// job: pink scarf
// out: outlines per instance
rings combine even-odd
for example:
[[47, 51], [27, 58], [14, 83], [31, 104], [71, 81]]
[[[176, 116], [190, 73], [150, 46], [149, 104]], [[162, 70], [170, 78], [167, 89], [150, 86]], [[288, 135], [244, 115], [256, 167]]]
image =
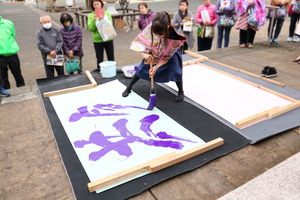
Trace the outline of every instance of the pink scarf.
[[186, 37], [183, 36], [177, 33], [172, 25], [170, 26], [169, 31], [169, 32], [173, 34], [175, 33], [175, 39], [171, 39], [169, 38], [165, 39], [161, 39], [157, 37], [153, 33], [153, 44], [151, 44], [151, 24], [149, 24], [133, 41], [131, 44], [130, 49], [131, 49], [137, 52], [142, 52], [150, 54], [150, 53], [153, 55], [154, 59], [154, 64], [167, 62], [183, 44], [186, 40]]

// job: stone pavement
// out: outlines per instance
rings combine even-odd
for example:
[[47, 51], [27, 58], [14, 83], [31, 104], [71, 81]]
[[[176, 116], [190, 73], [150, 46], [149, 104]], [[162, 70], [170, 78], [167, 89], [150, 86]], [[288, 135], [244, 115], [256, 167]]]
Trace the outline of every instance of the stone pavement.
[[[45, 74], [40, 53], [36, 46], [35, 33], [40, 28], [39, 17], [44, 14], [43, 10], [36, 8], [34, 4], [25, 5], [21, 4], [0, 4], [0, 15], [14, 22], [16, 29], [16, 39], [20, 47], [19, 55], [21, 62], [22, 72], [26, 83], [26, 87], [16, 88], [13, 76], [9, 77], [12, 87], [9, 91], [12, 93], [11, 97], [1, 99], [0, 112], [0, 144], [1, 148], [0, 161], [0, 199], [73, 199], [72, 190], [55, 145], [55, 141], [40, 99], [35, 80], [39, 78], [44, 78]], [[258, 176], [279, 163], [299, 152], [300, 148], [300, 136], [295, 129], [285, 132], [254, 145], [249, 145], [242, 149], [217, 159], [197, 169], [166, 181], [131, 199], [155, 200], [176, 199], [216, 199], [220, 197]], [[267, 46], [267, 25], [264, 25], [256, 35], [253, 49], [242, 49], [238, 47], [238, 31], [232, 29], [230, 40], [230, 47], [226, 49], [216, 49], [216, 38], [214, 41], [212, 50], [200, 53], [211, 59], [258, 74], [260, 74], [262, 68], [267, 65], [274, 66], [278, 71], [278, 76], [271, 79], [282, 82], [289, 86], [300, 90], [300, 65], [290, 61], [299, 56], [300, 43], [289, 43], [285, 41], [288, 35], [289, 19], [285, 21], [279, 40], [279, 45]], [[126, 28], [118, 31], [114, 42], [117, 65], [119, 67], [129, 64], [140, 62], [141, 58], [134, 52], [128, 49], [130, 43], [140, 31], [135, 27], [133, 31], [126, 32]], [[83, 69], [93, 71], [96, 67], [95, 55], [90, 32], [84, 28], [83, 33], [83, 48], [85, 55], [83, 59]], [[158, 11], [159, 7], [177, 10], [177, 0], [174, 7], [166, 5], [173, 1], [159, 2], [151, 2], [152, 11]], [[59, 19], [61, 13], [50, 13], [55, 25], [60, 26]], [[191, 9], [195, 15], [196, 9], [194, 5]], [[196, 52], [197, 45], [191, 50]]]
[[244, 185], [235, 190], [219, 199], [220, 200], [245, 199], [249, 200], [264, 199], [288, 199], [293, 200], [300, 199], [300, 190], [299, 186], [300, 180], [300, 153], [297, 153], [283, 162], [279, 164], [267, 171], [261, 175], [253, 179]]

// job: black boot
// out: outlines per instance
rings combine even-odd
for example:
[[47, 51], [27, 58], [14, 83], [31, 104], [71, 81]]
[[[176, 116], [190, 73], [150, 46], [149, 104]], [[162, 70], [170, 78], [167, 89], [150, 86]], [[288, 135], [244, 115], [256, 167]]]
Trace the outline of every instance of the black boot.
[[183, 101], [184, 97], [183, 86], [182, 82], [176, 82], [176, 84], [178, 88], [178, 95], [175, 99], [176, 102], [180, 102]]
[[122, 94], [123, 97], [127, 97], [131, 91], [132, 86], [140, 79], [137, 75], [134, 75], [130, 83]]

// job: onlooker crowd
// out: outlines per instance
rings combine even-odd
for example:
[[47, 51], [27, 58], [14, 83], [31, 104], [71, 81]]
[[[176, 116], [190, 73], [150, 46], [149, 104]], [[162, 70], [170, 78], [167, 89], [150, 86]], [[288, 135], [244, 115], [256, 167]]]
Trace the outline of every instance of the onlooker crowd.
[[[177, 32], [187, 38], [181, 48], [181, 53], [193, 48], [195, 40], [193, 31], [196, 21], [198, 26], [197, 31], [197, 51], [210, 50], [215, 34], [215, 28], [217, 31], [217, 48], [228, 47], [229, 43], [230, 33], [233, 26], [239, 30], [239, 46], [242, 48], [246, 47], [253, 48], [254, 39], [256, 34], [260, 27], [266, 23], [267, 15], [269, 20], [268, 31], [268, 36], [270, 36], [270, 44], [278, 44], [278, 39], [286, 16], [290, 16], [289, 35], [286, 42], [300, 42], [300, 36], [295, 33], [296, 25], [299, 21], [300, 9], [300, 0], [271, 0], [271, 6], [277, 6], [280, 8], [275, 10], [266, 10], [265, 0], [235, 0], [218, 0], [216, 5], [211, 4], [210, 0], [202, 0], [203, 4], [199, 6], [196, 12], [195, 19], [189, 8], [189, 4], [188, 0], [179, 0], [179, 9], [174, 15], [171, 23]], [[65, 69], [62, 60], [78, 58], [78, 67], [75, 71], [79, 74], [82, 73], [82, 59], [83, 55], [82, 42], [82, 31], [80, 27], [74, 23], [71, 15], [67, 13], [63, 13], [60, 19], [62, 26], [59, 30], [52, 26], [51, 19], [49, 15], [40, 16], [40, 23], [42, 27], [36, 34], [37, 45], [41, 53], [47, 78], [53, 78], [55, 72], [59, 75], [64, 75]], [[15, 40], [15, 31], [13, 23], [11, 21], [4, 19], [0, 15], [0, 38], [2, 42], [0, 45], [0, 96], [9, 96], [10, 84], [8, 78], [8, 69], [10, 69], [15, 79], [17, 87], [25, 86], [25, 84], [21, 71], [19, 58], [17, 53], [19, 49], [18, 45]], [[92, 12], [88, 15], [88, 29], [92, 34], [94, 47], [96, 55], [96, 69], [100, 70], [99, 64], [103, 61], [104, 49], [106, 52], [107, 60], [114, 61], [114, 49], [113, 38], [105, 39], [99, 32], [98, 22], [104, 19], [107, 20], [112, 24], [112, 18], [110, 13], [104, 9], [104, 4], [102, 0], [90, 0]], [[138, 3], [138, 8], [141, 14], [138, 19], [138, 28], [142, 31], [149, 25], [150, 25], [155, 14], [148, 9], [148, 4], [144, 2]], [[236, 10], [236, 20], [232, 13]], [[292, 60], [299, 63], [299, 58]], [[271, 20], [274, 15], [274, 24]], [[70, 71], [69, 74], [73, 74], [74, 71]]]

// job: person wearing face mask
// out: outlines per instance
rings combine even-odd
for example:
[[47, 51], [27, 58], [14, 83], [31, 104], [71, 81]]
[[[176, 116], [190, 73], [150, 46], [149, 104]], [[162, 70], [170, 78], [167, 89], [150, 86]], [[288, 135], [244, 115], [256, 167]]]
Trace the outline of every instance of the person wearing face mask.
[[[74, 25], [73, 19], [71, 15], [67, 13], [62, 13], [61, 16], [60, 21], [63, 26], [60, 30], [64, 42], [62, 48], [64, 52], [64, 54], [68, 56], [68, 58], [73, 58], [74, 56], [79, 57], [79, 62], [80, 70], [77, 71], [78, 75], [82, 73], [82, 58], [84, 54], [83, 55], [82, 44], [82, 31], [79, 25], [75, 24]], [[73, 75], [73, 72], [69, 73]]]
[[47, 78], [51, 78], [54, 77], [54, 69], [55, 69], [58, 75], [64, 75], [64, 66], [48, 65], [47, 62], [47, 54], [49, 54], [52, 58], [56, 58], [57, 56], [62, 54], [62, 51], [61, 51], [63, 43], [63, 39], [61, 34], [60, 31], [53, 27], [52, 26], [51, 20], [50, 16], [46, 15], [40, 17], [40, 23], [43, 27], [41, 29], [37, 31], [36, 36], [37, 41], [37, 45], [41, 52]]
[[3, 85], [0, 85], [0, 95], [2, 96], [7, 94], [8, 92], [3, 89], [10, 89], [10, 83], [8, 77], [8, 69], [10, 69], [15, 79], [17, 88], [18, 87], [25, 86], [24, 78], [23, 77], [21, 73], [20, 63], [19, 58], [17, 52], [19, 51], [19, 47], [15, 40], [15, 31], [14, 24], [10, 20], [4, 19], [0, 16], [0, 68], [1, 76], [3, 83]]

